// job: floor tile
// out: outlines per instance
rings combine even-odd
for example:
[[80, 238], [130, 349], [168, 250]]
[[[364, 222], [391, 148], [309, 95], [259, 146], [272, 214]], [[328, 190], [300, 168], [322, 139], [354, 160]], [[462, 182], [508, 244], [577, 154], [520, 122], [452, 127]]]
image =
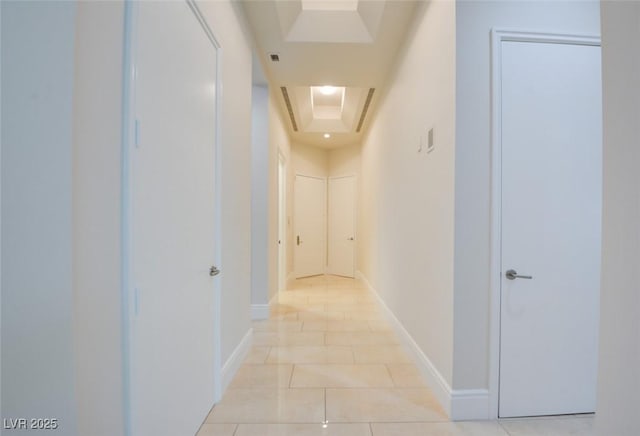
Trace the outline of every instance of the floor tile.
[[293, 369], [293, 365], [289, 364], [245, 364], [239, 369], [229, 387], [229, 389], [246, 388], [285, 388], [289, 386]]
[[347, 424], [338, 424], [328, 423], [325, 429], [322, 423], [314, 423], [312, 424], [240, 424], [235, 436], [371, 436], [370, 425], [365, 423]]
[[234, 432], [235, 432], [238, 424], [214, 424], [204, 423], [196, 436], [234, 436]]
[[563, 417], [553, 418], [549, 417], [541, 418], [527, 419], [501, 420], [500, 423], [507, 431], [512, 436], [568, 436], [572, 435], [579, 436], [596, 436], [593, 417], [589, 416], [587, 417]]
[[488, 422], [457, 422], [407, 423], [375, 423], [371, 424], [372, 432], [373, 436], [509, 436], [497, 422], [486, 421]]
[[356, 388], [393, 387], [393, 382], [385, 365], [355, 365], [333, 364], [325, 364], [321, 365], [296, 365], [294, 369], [291, 384], [292, 388], [304, 387], [333, 388], [337, 387]]
[[286, 389], [257, 388], [253, 389], [228, 389], [221, 402], [215, 406], [207, 419], [206, 423], [253, 423], [320, 422], [324, 421], [325, 395], [323, 389]]
[[326, 405], [327, 421], [332, 422], [411, 422], [434, 421], [446, 421], [448, 418], [428, 389], [400, 389], [390, 388], [388, 389], [326, 389]]
[[254, 346], [272, 346], [295, 345], [305, 345], [310, 346], [325, 345], [325, 337], [324, 332], [297, 332], [282, 331], [278, 332], [254, 332], [253, 339]]
[[253, 346], [250, 350], [246, 358], [245, 357], [244, 363], [257, 364], [261, 363], [265, 363], [270, 351], [271, 347], [259, 346]]
[[397, 345], [398, 341], [396, 337], [392, 332], [326, 332], [325, 337], [325, 344], [328, 345]]
[[353, 353], [351, 347], [339, 346], [282, 346], [280, 347], [272, 347], [265, 363], [291, 363], [295, 364], [348, 363], [354, 363]]
[[371, 331], [391, 331], [392, 329], [390, 325], [387, 321], [368, 321], [369, 327]]
[[254, 321], [253, 326], [254, 332], [265, 331], [277, 332], [284, 331], [302, 331], [302, 321], [291, 321], [281, 320], [283, 321], [274, 320], [268, 319], [270, 320]]
[[343, 321], [329, 321], [327, 324], [327, 331], [341, 332], [364, 331], [370, 332], [369, 325], [367, 321], [355, 320], [347, 320]]
[[426, 387], [426, 384], [420, 372], [414, 364], [401, 364], [389, 363], [385, 366], [389, 367], [388, 368], [395, 387]]
[[358, 345], [353, 346], [354, 358], [356, 363], [411, 363], [410, 359], [402, 347], [398, 345]]

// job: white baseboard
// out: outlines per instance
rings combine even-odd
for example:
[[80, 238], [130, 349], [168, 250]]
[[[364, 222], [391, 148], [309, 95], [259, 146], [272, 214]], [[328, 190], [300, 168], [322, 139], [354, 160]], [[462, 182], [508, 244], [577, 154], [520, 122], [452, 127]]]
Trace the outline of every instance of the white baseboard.
[[437, 399], [451, 420], [478, 420], [489, 419], [489, 394], [487, 389], [459, 390], [453, 390], [442, 375], [389, 308], [376, 290], [361, 271], [356, 271], [356, 278], [363, 282], [376, 298], [388, 320], [408, 351]]
[[279, 292], [278, 290], [272, 297], [268, 304], [251, 304], [251, 320], [261, 320], [268, 319], [270, 314], [270, 307], [278, 301], [278, 296]]
[[251, 347], [253, 339], [253, 329], [250, 328], [231, 355], [224, 364], [221, 371], [222, 385], [222, 395], [224, 393], [240, 367], [241, 366]]
[[251, 319], [254, 320], [261, 320], [268, 319], [269, 315], [269, 308], [270, 308], [269, 304], [252, 304], [251, 307]]
[[455, 421], [470, 420], [484, 420], [491, 419], [489, 413], [489, 391], [486, 389], [454, 389], [451, 393], [451, 406], [450, 419]]

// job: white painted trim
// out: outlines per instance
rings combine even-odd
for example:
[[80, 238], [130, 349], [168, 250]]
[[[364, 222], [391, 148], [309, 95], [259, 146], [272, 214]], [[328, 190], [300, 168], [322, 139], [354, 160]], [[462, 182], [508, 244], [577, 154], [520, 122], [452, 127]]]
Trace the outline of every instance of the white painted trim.
[[489, 393], [488, 389], [454, 389], [451, 393], [451, 410], [449, 415], [450, 419], [455, 421], [468, 420], [485, 420], [489, 419]]
[[222, 395], [225, 392], [231, 382], [248, 354], [251, 348], [253, 340], [253, 329], [250, 328], [229, 357], [222, 367], [221, 374]]
[[268, 318], [269, 316], [269, 308], [270, 308], [269, 304], [251, 304], [251, 319], [254, 320], [263, 320]]
[[276, 303], [277, 303], [278, 299], [279, 292], [276, 292], [269, 302], [270, 303], [264, 304], [251, 304], [251, 320], [261, 320], [268, 319], [270, 314], [270, 307]]
[[502, 111], [501, 103], [502, 99], [501, 91], [502, 79], [501, 74], [502, 54], [501, 50], [503, 41], [550, 43], [564, 44], [600, 46], [600, 37], [557, 33], [529, 32], [494, 28], [491, 32], [491, 164], [491, 230], [490, 279], [489, 378], [488, 401], [488, 419], [498, 419], [499, 409], [499, 375], [500, 353], [500, 317], [501, 295], [501, 231], [502, 227], [501, 216], [502, 156], [501, 152], [502, 148], [501, 138], [502, 126], [500, 115]]

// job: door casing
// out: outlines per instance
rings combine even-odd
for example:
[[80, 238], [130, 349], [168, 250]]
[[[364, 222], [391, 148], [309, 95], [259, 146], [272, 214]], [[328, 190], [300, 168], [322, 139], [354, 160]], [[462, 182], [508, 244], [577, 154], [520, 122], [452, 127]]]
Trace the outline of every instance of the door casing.
[[501, 203], [502, 171], [502, 146], [501, 137], [502, 127], [501, 116], [502, 104], [501, 85], [502, 81], [501, 70], [502, 61], [501, 50], [503, 41], [600, 46], [600, 38], [596, 36], [510, 30], [493, 28], [491, 32], [491, 159], [492, 166], [491, 175], [491, 220], [490, 277], [489, 375], [488, 410], [488, 419], [498, 419], [499, 408], [500, 319], [501, 283], [501, 230], [502, 226], [501, 219], [502, 212]]

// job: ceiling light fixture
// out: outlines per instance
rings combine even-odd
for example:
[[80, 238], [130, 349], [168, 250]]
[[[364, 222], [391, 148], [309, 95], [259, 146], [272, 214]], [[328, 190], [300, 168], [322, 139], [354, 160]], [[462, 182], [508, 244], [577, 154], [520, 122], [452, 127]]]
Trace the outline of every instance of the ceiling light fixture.
[[320, 88], [320, 92], [324, 95], [330, 95], [334, 94], [337, 90], [337, 87], [331, 86], [323, 86], [321, 87]]
[[326, 133], [322, 136], [327, 139], [331, 137], [332, 136], [328, 133]]

